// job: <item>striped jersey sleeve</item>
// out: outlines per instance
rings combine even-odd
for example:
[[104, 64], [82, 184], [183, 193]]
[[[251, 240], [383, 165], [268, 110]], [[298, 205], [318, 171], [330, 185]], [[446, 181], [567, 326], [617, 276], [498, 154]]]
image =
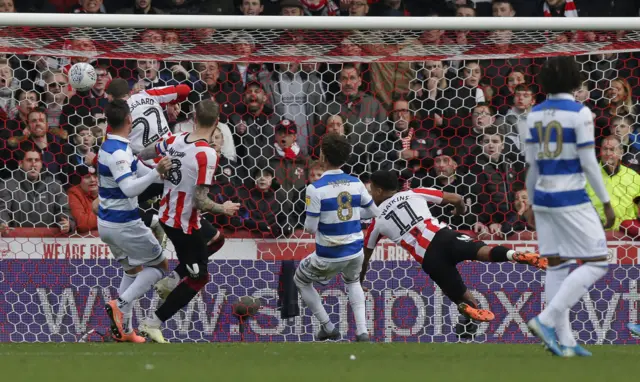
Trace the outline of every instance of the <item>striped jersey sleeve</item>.
[[128, 177], [133, 175], [134, 171], [132, 170], [132, 166], [133, 162], [131, 156], [122, 150], [118, 150], [113, 153], [109, 159], [108, 164], [109, 169], [114, 178], [117, 183]]
[[577, 119], [575, 127], [576, 140], [576, 144], [578, 148], [592, 146], [595, 144], [594, 139], [595, 133], [593, 115], [592, 117], [591, 110], [587, 107], [583, 107], [578, 114], [576, 119]]
[[428, 202], [436, 204], [441, 204], [443, 199], [443, 192], [440, 190], [429, 188], [416, 188], [411, 190], [411, 191], [424, 199]]
[[379, 230], [379, 225], [376, 225], [376, 219], [373, 219], [366, 232], [364, 242], [365, 247], [372, 250], [375, 249], [376, 246], [381, 237]]
[[196, 160], [197, 164], [197, 170], [196, 185], [212, 185], [214, 181], [214, 176], [217, 165], [217, 156], [215, 150], [209, 147], [205, 144], [206, 147], [199, 147], [199, 151], [195, 155]]
[[305, 202], [306, 206], [306, 212], [307, 216], [316, 217], [320, 217], [321, 207], [321, 201], [322, 199], [319, 191], [312, 185], [307, 186]]

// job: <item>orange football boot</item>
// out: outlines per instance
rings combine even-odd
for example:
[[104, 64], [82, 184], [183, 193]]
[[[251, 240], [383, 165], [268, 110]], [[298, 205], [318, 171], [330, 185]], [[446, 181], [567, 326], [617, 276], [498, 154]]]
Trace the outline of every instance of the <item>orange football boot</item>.
[[122, 311], [118, 307], [116, 300], [110, 300], [105, 306], [105, 310], [111, 322], [110, 330], [113, 338], [118, 341], [122, 340], [125, 335], [123, 327], [123, 320], [124, 320]]
[[527, 264], [538, 268], [546, 271], [548, 264], [548, 259], [541, 257], [536, 253], [526, 253], [516, 252], [513, 256], [513, 261], [523, 264]]
[[472, 319], [477, 321], [484, 322], [491, 321], [495, 319], [495, 315], [491, 311], [483, 309], [476, 308], [466, 303], [461, 303], [457, 306], [460, 313]]
[[114, 339], [118, 342], [122, 342], [141, 343], [145, 343], [146, 339], [143, 337], [137, 334], [135, 330], [130, 333], [124, 333], [120, 339], [115, 339], [115, 336]]

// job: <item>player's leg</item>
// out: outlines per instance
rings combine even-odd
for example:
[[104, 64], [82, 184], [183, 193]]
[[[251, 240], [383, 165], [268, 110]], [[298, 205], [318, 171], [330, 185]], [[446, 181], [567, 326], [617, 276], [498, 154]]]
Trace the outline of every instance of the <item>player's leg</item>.
[[340, 334], [338, 328], [331, 322], [328, 314], [324, 308], [321, 297], [313, 285], [313, 282], [326, 283], [338, 272], [333, 269], [332, 264], [321, 259], [313, 253], [301, 262], [294, 276], [294, 281], [304, 302], [309, 308], [321, 325], [320, 331], [316, 335], [316, 340], [320, 341], [329, 339], [336, 340], [340, 338]]
[[478, 302], [465, 285], [455, 264], [466, 259], [472, 259], [477, 255], [479, 248], [484, 247], [485, 243], [474, 241], [469, 237], [447, 228], [439, 231], [434, 237], [425, 254], [422, 264], [422, 268], [441, 289], [444, 294], [457, 305], [460, 313], [470, 318], [480, 321], [490, 321], [495, 318], [494, 314], [488, 310], [479, 308]]
[[635, 324], [629, 323], [628, 322], [627, 327], [634, 336], [639, 337], [640, 337], [640, 324]]
[[126, 254], [126, 262], [123, 266], [126, 279], [135, 271], [135, 278], [126, 289], [119, 291], [118, 299], [107, 302], [106, 309], [112, 311], [111, 315], [116, 315], [121, 311], [123, 319], [122, 332], [122, 340], [127, 341], [140, 342], [135, 334], [131, 322], [135, 302], [152, 288], [154, 284], [160, 280], [168, 269], [168, 264], [161, 247], [149, 228], [141, 222], [139, 224], [127, 227], [126, 234], [120, 233], [122, 235], [120, 247]]
[[[183, 279], [189, 275], [188, 271], [186, 268], [185, 264], [180, 263], [171, 273], [157, 283], [154, 287], [159, 296], [162, 304], [169, 294]], [[207, 248], [209, 256], [213, 255], [221, 249], [225, 242], [225, 238], [223, 234], [206, 219], [202, 218], [201, 221], [201, 234], [204, 239], [207, 240]]]
[[342, 271], [343, 277], [346, 287], [350, 304], [353, 311], [354, 317], [356, 324], [356, 341], [361, 342], [369, 342], [369, 336], [367, 326], [366, 315], [365, 296], [359, 279], [364, 259], [364, 255], [359, 257], [349, 260]]
[[164, 303], [148, 318], [143, 321], [139, 328], [140, 332], [155, 342], [164, 343], [166, 342], [161, 332], [161, 328], [162, 324], [174, 315], [191, 301], [197, 294], [209, 282], [209, 275], [207, 267], [208, 261], [208, 257], [206, 243], [199, 230], [193, 230], [191, 234], [187, 235], [180, 229], [169, 227], [163, 224], [163, 228], [174, 245], [178, 259], [188, 272], [189, 274], [167, 297]]

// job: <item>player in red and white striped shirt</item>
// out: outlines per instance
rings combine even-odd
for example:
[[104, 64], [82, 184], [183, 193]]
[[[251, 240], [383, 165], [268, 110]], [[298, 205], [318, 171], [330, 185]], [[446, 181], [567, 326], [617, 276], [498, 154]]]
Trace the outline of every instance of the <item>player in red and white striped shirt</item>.
[[139, 156], [142, 160], [151, 159], [158, 155], [163, 155], [171, 158], [173, 166], [165, 176], [163, 196], [160, 203], [160, 224], [173, 244], [180, 264], [174, 271], [185, 279], [168, 294], [165, 301], [150, 318], [141, 323], [140, 332], [157, 342], [164, 342], [160, 329], [162, 324], [190, 302], [209, 280], [208, 267], [209, 250], [208, 243], [211, 238], [205, 236], [201, 230], [200, 219], [200, 212], [222, 213], [231, 216], [239, 210], [239, 204], [228, 201], [221, 205], [214, 202], [208, 198], [209, 186], [213, 184], [218, 158], [214, 149], [210, 147], [213, 132], [217, 126], [219, 115], [219, 105], [211, 100], [205, 100], [196, 105], [195, 112], [196, 127], [193, 133], [185, 133], [170, 137], [157, 143], [154, 151], [151, 147], [142, 151]]
[[456, 266], [460, 261], [473, 260], [488, 262], [502, 262], [511, 261], [546, 269], [547, 260], [534, 253], [520, 253], [502, 246], [490, 247], [480, 241], [475, 241], [470, 237], [453, 230], [433, 217], [427, 203], [441, 204], [445, 203], [455, 205], [455, 214], [462, 214], [466, 211], [462, 196], [427, 188], [419, 188], [407, 191], [397, 192], [399, 188], [397, 174], [387, 171], [378, 171], [371, 175], [371, 194], [381, 213], [370, 225], [366, 234], [364, 249], [365, 259], [360, 281], [364, 281], [369, 262], [377, 243], [383, 236], [400, 245], [406, 250], [421, 264], [423, 269], [442, 290], [445, 295], [458, 306], [460, 312], [467, 317], [480, 321], [491, 321], [496, 317], [489, 310], [479, 309], [477, 301], [467, 289]]

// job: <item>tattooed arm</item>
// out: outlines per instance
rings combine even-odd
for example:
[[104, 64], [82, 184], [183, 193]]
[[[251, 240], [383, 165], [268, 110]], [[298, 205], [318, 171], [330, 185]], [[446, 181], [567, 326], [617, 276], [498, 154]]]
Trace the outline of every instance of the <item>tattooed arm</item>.
[[235, 214], [239, 210], [240, 205], [239, 203], [235, 203], [228, 201], [222, 204], [218, 204], [211, 200], [208, 196], [209, 187], [202, 185], [197, 185], [196, 188], [194, 200], [195, 202], [196, 208], [204, 212], [210, 212], [213, 214], [223, 214], [231, 216]]
[[142, 160], [148, 160], [153, 159], [159, 156], [158, 152], [156, 148], [156, 144], [152, 144], [142, 150], [138, 155], [138, 157]]

